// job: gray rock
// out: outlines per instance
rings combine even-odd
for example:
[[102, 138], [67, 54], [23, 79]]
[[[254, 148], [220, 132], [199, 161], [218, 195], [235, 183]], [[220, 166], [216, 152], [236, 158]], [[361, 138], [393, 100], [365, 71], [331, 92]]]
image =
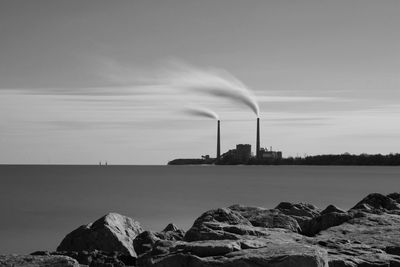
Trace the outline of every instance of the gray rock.
[[185, 233], [186, 232], [175, 225], [171, 223], [165, 227], [165, 229], [160, 232], [156, 234], [160, 239], [167, 240], [174, 240], [176, 241], [183, 240]]
[[400, 193], [392, 193], [390, 194], [389, 194], [386, 196], [394, 200], [398, 203], [400, 203]]
[[67, 256], [76, 260], [82, 265], [87, 265], [93, 267], [97, 267], [104, 266], [111, 267], [136, 266], [136, 258], [128, 255], [115, 252], [108, 252], [93, 250], [95, 251], [62, 251], [64, 252], [58, 251], [54, 252], [42, 251], [36, 251], [30, 255], [38, 255]]
[[258, 267], [262, 266], [275, 267], [324, 267], [328, 264], [326, 251], [316, 247], [305, 245], [294, 244], [278, 245], [273, 244], [265, 248], [241, 250], [226, 253], [225, 249], [223, 255], [201, 257], [194, 254], [181, 252], [169, 254], [163, 257], [154, 258], [139, 266], [165, 267], [169, 266], [180, 267], [241, 267]]
[[145, 231], [141, 233], [133, 240], [134, 251], [138, 254], [136, 255], [140, 255], [147, 252], [151, 250], [156, 242], [160, 240], [160, 238], [156, 236], [156, 233], [151, 231]]
[[361, 211], [376, 213], [389, 211], [396, 210], [400, 210], [400, 204], [397, 203], [396, 200], [378, 193], [372, 193], [356, 204], [351, 210], [363, 210]]
[[257, 227], [274, 228], [281, 228], [290, 230], [294, 232], [298, 232], [301, 230], [299, 225], [296, 220], [291, 217], [284, 214], [276, 209], [270, 210], [258, 207], [250, 207], [238, 205], [234, 205], [229, 207], [230, 209], [239, 213], [245, 218], [249, 220], [252, 225]]
[[[245, 232], [246, 230], [240, 227], [241, 226], [249, 226], [248, 230], [252, 231], [251, 224], [248, 220], [238, 213], [227, 208], [219, 208], [221, 209], [216, 209], [205, 212], [200, 217], [196, 219], [193, 225], [186, 233], [184, 237], [184, 241], [210, 240], [227, 239], [236, 239], [236, 234], [240, 234]], [[227, 229], [222, 229], [225, 227], [234, 226], [236, 225], [240, 225], [239, 227], [232, 227], [231, 232]]]
[[320, 213], [318, 209], [318, 208], [311, 204], [303, 203], [297, 203], [295, 204], [287, 202], [281, 202], [275, 209], [279, 210], [283, 213], [287, 215], [293, 216], [302, 217], [312, 218], [318, 216]]
[[162, 232], [166, 232], [173, 231], [175, 232], [178, 231], [182, 230], [178, 228], [175, 224], [171, 223], [167, 225]]
[[400, 266], [400, 257], [396, 254], [399, 250], [395, 249], [400, 247], [400, 216], [386, 213], [375, 214], [371, 213], [359, 213], [353, 218], [346, 222], [337, 226], [321, 231], [315, 238], [306, 240], [327, 249], [329, 255], [328, 257], [333, 266]]
[[79, 263], [74, 259], [64, 256], [59, 256], [41, 255], [43, 256], [35, 255], [0, 255], [0, 266], [5, 267], [80, 267]]
[[317, 234], [323, 230], [328, 229], [328, 228], [340, 225], [343, 223], [348, 221], [354, 217], [351, 214], [339, 212], [332, 212], [328, 213], [325, 213], [319, 216], [315, 217], [310, 220], [303, 223], [302, 229], [301, 233], [308, 236], [313, 236]]
[[228, 253], [241, 250], [240, 244], [238, 241], [226, 240], [222, 242], [219, 240], [205, 240], [207, 241], [184, 242], [177, 242], [171, 250], [172, 252], [189, 253], [201, 257], [219, 256], [224, 255]]
[[86, 225], [80, 227], [70, 233], [62, 240], [61, 244], [57, 247], [57, 251], [85, 251], [99, 250], [107, 252], [111, 252], [115, 251], [135, 257], [136, 255], [133, 245], [133, 241], [137, 235], [144, 231], [143, 230], [139, 223], [128, 217], [115, 213], [109, 213], [93, 223]]
[[336, 212], [337, 213], [346, 213], [345, 211], [333, 205], [330, 205], [326, 207], [320, 214], [320, 215], [324, 215], [324, 214]]
[[156, 242], [160, 240], [179, 241], [184, 239], [185, 232], [177, 227], [177, 226], [173, 224], [169, 224], [162, 232], [145, 231], [139, 234], [133, 241], [133, 245], [136, 253], [140, 255], [151, 250], [153, 246]]
[[303, 203], [295, 203], [295, 204], [287, 202], [281, 202], [275, 209], [279, 210], [280, 211], [284, 214], [289, 216], [296, 220], [301, 228], [303, 228], [303, 224], [311, 219], [320, 215], [320, 212], [318, 208], [311, 204]]

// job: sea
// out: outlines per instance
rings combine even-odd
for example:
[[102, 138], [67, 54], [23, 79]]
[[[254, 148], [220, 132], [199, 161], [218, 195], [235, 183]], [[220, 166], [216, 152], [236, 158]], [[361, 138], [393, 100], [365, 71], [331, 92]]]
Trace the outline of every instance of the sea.
[[0, 254], [16, 253], [25, 254], [40, 250], [54, 251], [65, 235], [81, 225], [92, 222], [110, 212], [115, 212], [131, 217], [140, 222], [145, 229], [159, 231], [171, 222], [186, 230], [191, 226], [195, 219], [207, 210], [237, 204], [273, 208], [283, 201], [311, 203], [322, 209], [331, 203], [343, 209], [349, 209], [369, 193], [376, 192], [385, 194], [400, 191], [400, 167], [354, 166], [177, 166], [121, 166], [19, 165], [0, 165]]

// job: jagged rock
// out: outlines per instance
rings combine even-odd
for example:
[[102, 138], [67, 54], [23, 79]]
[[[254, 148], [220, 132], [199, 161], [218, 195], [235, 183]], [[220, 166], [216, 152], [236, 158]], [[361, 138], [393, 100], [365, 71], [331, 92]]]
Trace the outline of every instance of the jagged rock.
[[135, 237], [143, 231], [143, 230], [139, 223], [128, 217], [115, 213], [109, 213], [93, 223], [86, 225], [80, 227], [70, 233], [62, 240], [61, 244], [57, 247], [57, 251], [85, 251], [99, 250], [107, 252], [112, 252], [116, 251], [128, 255], [135, 257], [136, 255], [132, 243]]
[[395, 210], [400, 210], [400, 204], [397, 203], [396, 200], [378, 193], [372, 193], [356, 204], [352, 209], [353, 210], [361, 210], [363, 211], [376, 213], [377, 212], [383, 212]]
[[138, 254], [136, 255], [140, 255], [151, 250], [153, 246], [160, 238], [157, 237], [155, 232], [149, 231], [145, 231], [141, 233], [133, 240], [134, 251]]
[[165, 227], [165, 229], [160, 232], [156, 234], [160, 239], [167, 240], [174, 240], [176, 241], [183, 240], [185, 233], [185, 231], [179, 228], [175, 225], [171, 223]]
[[346, 222], [337, 226], [321, 231], [315, 238], [306, 240], [327, 249], [329, 256], [330, 266], [400, 266], [400, 258], [396, 253], [396, 247], [400, 247], [400, 216], [386, 213], [375, 214], [371, 213], [356, 213], [353, 218]]
[[284, 214], [289, 215], [303, 217], [307, 217], [312, 218], [318, 216], [320, 213], [318, 209], [318, 208], [311, 204], [305, 203], [297, 203], [295, 204], [287, 202], [282, 202], [274, 209], [277, 209], [284, 213]]
[[400, 203], [400, 193], [392, 193], [390, 194], [389, 194], [386, 196], [394, 200], [398, 203]]
[[295, 204], [287, 202], [281, 202], [275, 209], [279, 210], [280, 211], [284, 214], [289, 216], [296, 220], [301, 228], [303, 227], [303, 223], [304, 223], [309, 220], [320, 215], [320, 210], [319, 212], [318, 208], [311, 204], [303, 203], [297, 203]]
[[[290, 267], [294, 266], [299, 267], [323, 267], [327, 266], [327, 254], [325, 250], [318, 248], [314, 246], [294, 244], [289, 244], [281, 245], [271, 244], [270, 246], [256, 249], [251, 249], [228, 252], [228, 249], [222, 249], [220, 255], [216, 256], [206, 256], [202, 257], [192, 253], [178, 252], [172, 253], [162, 257], [148, 259], [146, 262], [142, 262], [139, 266], [159, 267], [175, 266], [174, 267], [228, 267], [236, 266], [251, 267], [267, 266], [272, 267]], [[234, 249], [238, 249], [236, 246]]]
[[345, 222], [350, 220], [353, 216], [347, 213], [337, 212], [331, 212], [329, 213], [325, 213], [319, 216], [315, 217], [308, 221], [303, 223], [302, 229], [301, 233], [308, 236], [313, 236], [320, 232], [321, 231], [327, 229], [331, 227], [337, 226]]
[[286, 215], [275, 209], [271, 210], [266, 209], [258, 207], [249, 207], [238, 205], [234, 205], [229, 207], [230, 209], [239, 213], [245, 218], [249, 220], [252, 225], [257, 227], [274, 228], [282, 228], [290, 230], [294, 232], [300, 232], [300, 227], [296, 220], [291, 217]]
[[384, 250], [386, 253], [394, 255], [400, 256], [400, 246], [397, 246], [392, 245], [385, 247]]
[[79, 263], [74, 259], [65, 256], [37, 255], [0, 255], [0, 266], [5, 267], [63, 267], [80, 267]]
[[107, 252], [94, 250], [94, 251], [60, 251], [53, 252], [43, 251], [38, 251], [30, 254], [33, 255], [38, 255], [67, 256], [72, 258], [78, 261], [82, 265], [87, 265], [93, 267], [98, 267], [102, 266], [111, 267], [136, 266], [136, 258], [128, 255], [117, 252]]
[[324, 215], [324, 214], [336, 212], [337, 213], [346, 213], [345, 211], [333, 205], [330, 205], [326, 207], [320, 214], [320, 215]]
[[[400, 194], [394, 193], [387, 196], [379, 194], [370, 194], [347, 212], [331, 205], [321, 212], [314, 206], [309, 204], [294, 204], [283, 202], [274, 209], [269, 209], [236, 205], [226, 208], [210, 210], [200, 215], [186, 234], [176, 226], [170, 224], [161, 232], [142, 231], [130, 244], [140, 255], [137, 261], [137, 266], [211, 267], [216, 266], [220, 267], [237, 266], [249, 267], [272, 266], [278, 267], [291, 266], [313, 266], [336, 267], [400, 267]], [[88, 251], [57, 253], [70, 256], [85, 264], [92, 266], [123, 266], [125, 261], [111, 253], [98, 252]], [[52, 257], [53, 253], [43, 252], [44, 257]], [[86, 234], [85, 230], [80, 230], [81, 240]], [[91, 229], [96, 222], [84, 228]], [[40, 255], [41, 251], [34, 254]]]
[[178, 231], [182, 230], [178, 228], [175, 224], [171, 223], [167, 225], [162, 232], [175, 231], [173, 232]]
[[169, 224], [165, 229], [160, 232], [145, 231], [138, 235], [133, 241], [133, 245], [136, 253], [139, 255], [149, 251], [157, 241], [162, 240], [179, 241], [183, 239], [185, 232], [177, 227], [177, 226], [173, 224]]
[[231, 239], [236, 239], [235, 234], [239, 234], [247, 231], [239, 226], [240, 227], [233, 227], [230, 232], [228, 229], [222, 229], [224, 228], [236, 225], [249, 226], [250, 228], [246, 229], [251, 231], [251, 224], [248, 220], [238, 213], [227, 208], [219, 208], [221, 209], [216, 209], [205, 212], [200, 217], [196, 219], [193, 225], [186, 233], [184, 237], [184, 241], [210, 240]]
[[231, 252], [238, 251], [241, 249], [240, 243], [238, 241], [226, 240], [222, 242], [219, 240], [205, 240], [207, 241], [183, 242], [177, 242], [172, 250], [173, 252], [189, 253], [201, 257], [217, 256], [224, 255]]

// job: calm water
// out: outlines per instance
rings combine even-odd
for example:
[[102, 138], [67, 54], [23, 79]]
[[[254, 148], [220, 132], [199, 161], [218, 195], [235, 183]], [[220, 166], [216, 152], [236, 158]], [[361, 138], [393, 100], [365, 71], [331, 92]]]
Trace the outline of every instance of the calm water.
[[109, 212], [117, 212], [131, 217], [141, 222], [145, 229], [160, 230], [171, 221], [186, 229], [190, 227], [195, 218], [208, 209], [228, 206], [236, 203], [273, 208], [281, 201], [302, 202], [310, 202], [321, 208], [333, 203], [340, 207], [348, 209], [370, 192], [388, 193], [400, 190], [400, 167], [327, 167], [305, 166], [107, 166], [0, 166], [0, 253], [28, 253], [38, 250], [54, 250], [65, 235], [80, 225], [90, 222]]

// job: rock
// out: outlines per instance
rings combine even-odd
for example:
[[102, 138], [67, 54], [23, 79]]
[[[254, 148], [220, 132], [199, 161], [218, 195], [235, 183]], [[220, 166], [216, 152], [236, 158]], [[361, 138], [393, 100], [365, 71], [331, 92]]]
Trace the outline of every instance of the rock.
[[383, 213], [378, 214], [370, 213], [357, 213], [354, 217], [346, 222], [334, 227], [321, 231], [315, 238], [306, 240], [325, 248], [328, 252], [328, 258], [331, 266], [400, 266], [400, 258], [396, 253], [396, 247], [400, 247], [400, 216], [391, 214]]
[[180, 231], [180, 230], [175, 224], [171, 223], [167, 225], [162, 232], [166, 232], [173, 231], [173, 232]]
[[84, 265], [93, 266], [91, 267], [102, 266], [113, 267], [134, 266], [136, 265], [136, 258], [128, 255], [122, 254], [118, 252], [106, 252], [94, 250], [95, 251], [62, 251], [64, 252], [58, 251], [54, 252], [42, 251], [38, 251], [31, 254], [32, 255], [41, 255], [62, 256], [66, 256], [75, 259], [79, 264]]
[[384, 250], [386, 253], [395, 255], [400, 256], [400, 246], [395, 246], [392, 245], [385, 247]]
[[297, 221], [301, 229], [302, 227], [303, 229], [303, 223], [304, 223], [311, 219], [320, 215], [319, 209], [314, 206], [315, 205], [304, 203], [297, 203], [295, 204], [287, 202], [281, 202], [275, 209], [279, 210], [282, 213], [291, 217]]
[[138, 235], [133, 241], [133, 245], [136, 253], [139, 255], [144, 253], [150, 251], [153, 246], [157, 241], [162, 240], [179, 241], [184, 239], [185, 232], [177, 227], [177, 226], [173, 224], [169, 224], [163, 231], [159, 232], [145, 231]]
[[251, 224], [248, 220], [238, 213], [227, 208], [219, 208], [221, 209], [216, 209], [205, 212], [200, 217], [196, 219], [193, 225], [187, 232], [184, 237], [184, 241], [210, 240], [227, 239], [236, 239], [235, 234], [240, 234], [246, 232], [246, 230], [240, 227], [232, 227], [230, 232], [228, 229], [222, 229], [224, 228], [228, 228], [235, 225], [248, 226], [247, 230], [252, 231]]
[[323, 230], [327, 229], [331, 227], [337, 226], [352, 219], [352, 215], [348, 214], [349, 213], [335, 212], [331, 212], [329, 213], [325, 213], [319, 216], [315, 217], [308, 221], [303, 223], [303, 225], [301, 233], [307, 236], [313, 236], [317, 234]]
[[154, 232], [150, 231], [145, 231], [141, 233], [133, 240], [134, 251], [138, 254], [136, 255], [140, 255], [147, 252], [151, 250], [153, 246], [160, 238], [158, 238]]
[[372, 193], [356, 204], [351, 210], [360, 210], [374, 213], [385, 212], [393, 210], [400, 210], [400, 204], [397, 203], [396, 200], [378, 193]]
[[279, 210], [283, 213], [287, 215], [293, 216], [302, 217], [312, 218], [318, 216], [320, 213], [318, 209], [314, 205], [305, 203], [299, 203], [295, 204], [287, 202], [281, 202], [275, 209]]
[[63, 267], [80, 267], [79, 263], [75, 260], [69, 257], [63, 256], [37, 255], [0, 255], [0, 266], [5, 267]]
[[[124, 244], [139, 254], [137, 261], [129, 254], [121, 252], [120, 242], [108, 246], [109, 252], [97, 251], [91, 246], [86, 250], [59, 252], [35, 252], [36, 257], [51, 257], [57, 254], [71, 257], [86, 265], [93, 266], [119, 267], [124, 265], [151, 266], [160, 267], [167, 266], [220, 267], [237, 266], [250, 267], [273, 266], [278, 267], [295, 266], [366, 267], [380, 266], [391, 267], [400, 267], [400, 194], [394, 193], [386, 196], [379, 194], [370, 194], [347, 212], [331, 205], [321, 211], [311, 204], [282, 202], [274, 209], [234, 205], [228, 208], [213, 209], [202, 214], [193, 224], [187, 233], [172, 224], [168, 225], [162, 232], [157, 232], [138, 230], [135, 238]], [[120, 234], [126, 223], [118, 224], [112, 219], [100, 219], [94, 223], [72, 232], [68, 242], [75, 244], [72, 240], [90, 240], [92, 244], [99, 240], [116, 240], [114, 231]], [[130, 257], [131, 261], [125, 260], [121, 256]]]
[[181, 267], [229, 267], [233, 266], [254, 267], [266, 266], [273, 267], [290, 267], [294, 266], [299, 267], [323, 267], [327, 266], [327, 254], [325, 250], [313, 246], [296, 244], [276, 245], [273, 244], [267, 247], [257, 249], [237, 250], [239, 251], [228, 252], [224, 248], [219, 256], [209, 256], [201, 257], [191, 253], [180, 252], [172, 253], [162, 257], [151, 259], [142, 265], [138, 266], [166, 267], [168, 266]]
[[183, 240], [185, 233], [185, 231], [179, 228], [175, 225], [171, 223], [165, 227], [165, 229], [155, 235], [161, 239], [166, 240], [174, 240], [176, 241]]
[[390, 194], [389, 194], [386, 196], [394, 200], [398, 203], [400, 203], [400, 193], [392, 193]]
[[205, 240], [207, 241], [183, 242], [177, 242], [171, 251], [175, 252], [188, 253], [201, 257], [205, 257], [216, 256], [224, 255], [228, 253], [241, 250], [240, 244], [238, 241], [226, 240], [222, 241], [218, 240]]
[[326, 207], [320, 214], [320, 215], [324, 215], [324, 214], [336, 212], [337, 213], [347, 213], [344, 210], [340, 209], [333, 205], [330, 205]]
[[57, 251], [85, 251], [99, 250], [107, 252], [112, 252], [116, 251], [128, 255], [135, 257], [136, 255], [132, 244], [135, 237], [143, 231], [143, 230], [139, 223], [128, 217], [115, 213], [109, 213], [93, 223], [86, 225], [80, 227], [70, 233], [62, 240], [61, 244], [57, 247]]
[[291, 217], [286, 215], [282, 213], [278, 210], [270, 210], [262, 208], [256, 207], [249, 207], [238, 205], [234, 205], [229, 207], [230, 209], [239, 213], [245, 218], [250, 221], [252, 225], [257, 227], [274, 228], [281, 228], [290, 230], [294, 232], [300, 232], [300, 227], [296, 220]]

